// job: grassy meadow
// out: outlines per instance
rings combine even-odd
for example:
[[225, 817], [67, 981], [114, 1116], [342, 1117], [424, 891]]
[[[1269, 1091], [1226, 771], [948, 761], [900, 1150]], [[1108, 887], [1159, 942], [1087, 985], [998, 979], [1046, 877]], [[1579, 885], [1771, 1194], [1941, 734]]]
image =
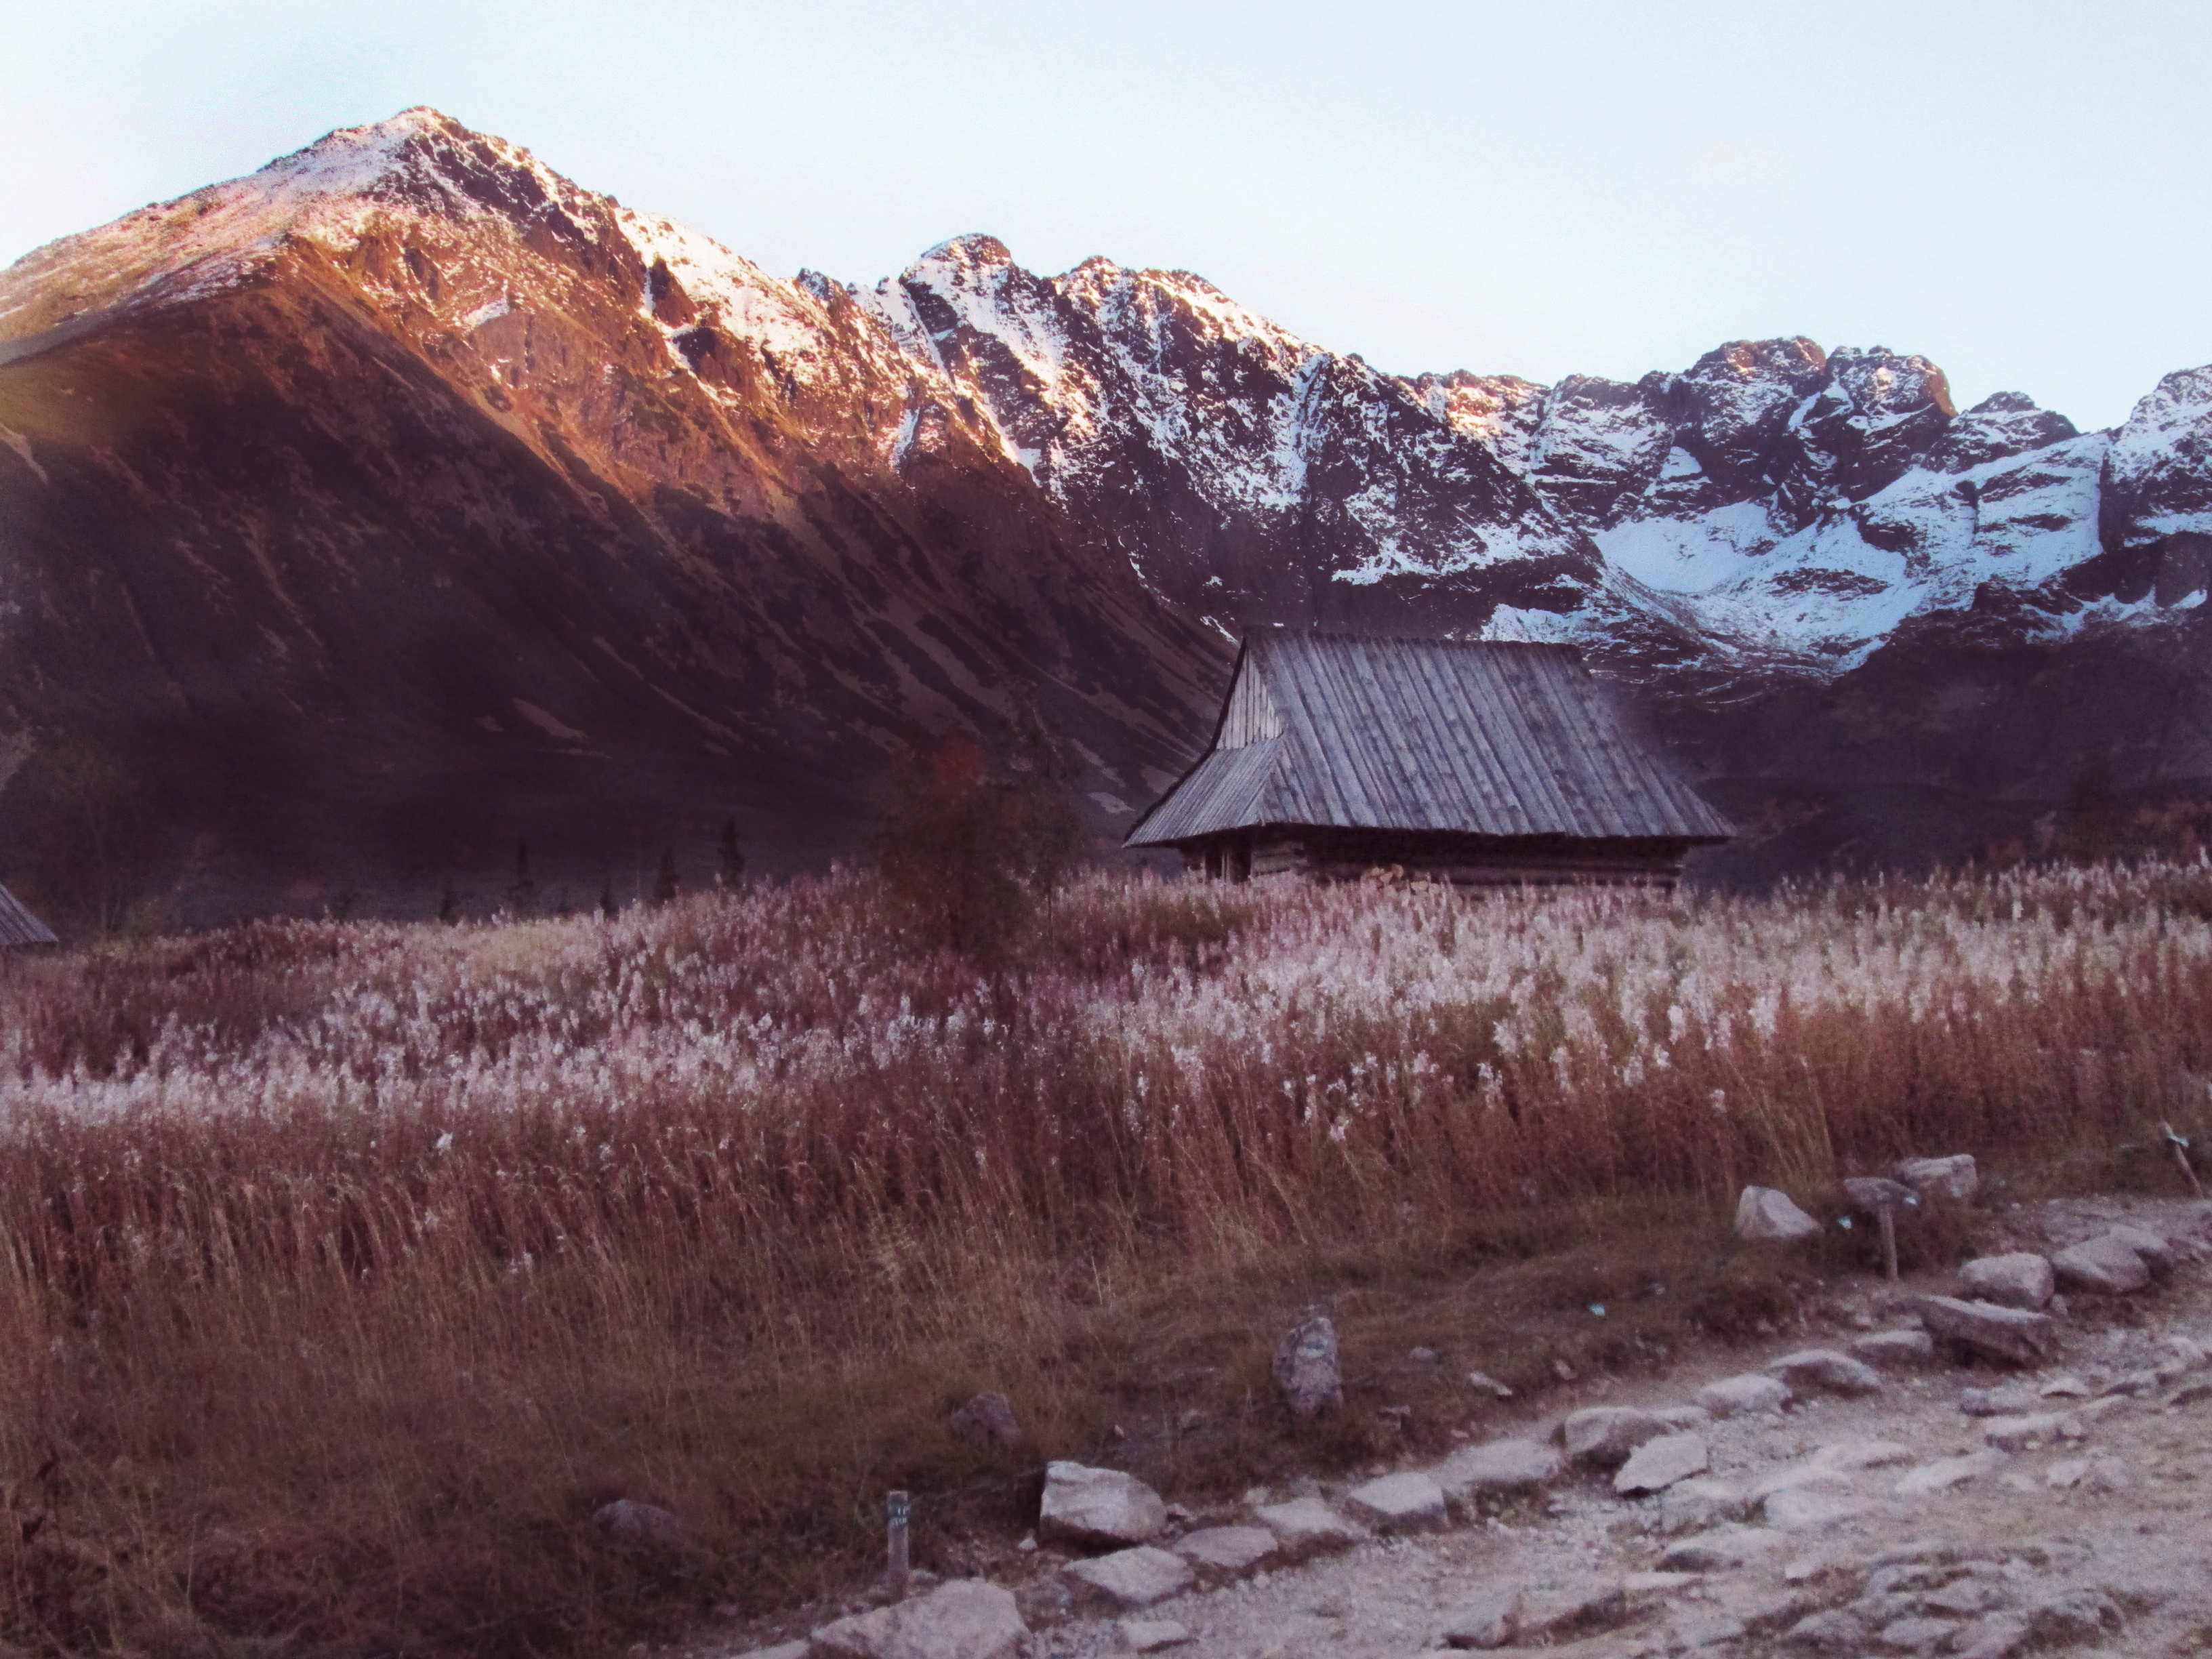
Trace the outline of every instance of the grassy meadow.
[[[1171, 884], [1091, 874], [1073, 883], [990, 967], [921, 945], [872, 878], [844, 873], [595, 918], [451, 927], [284, 921], [5, 963], [0, 994], [0, 1638], [22, 1651], [191, 1655], [579, 1650], [857, 1582], [886, 1487], [918, 1491], [918, 1558], [944, 1568], [985, 1566], [1010, 1547], [1044, 1456], [1112, 1459], [1200, 1497], [1291, 1470], [1343, 1468], [1484, 1419], [1468, 1366], [1540, 1390], [1558, 1363], [1620, 1369], [1649, 1362], [1698, 1327], [1716, 1339], [1790, 1315], [1789, 1272], [1835, 1272], [1863, 1242], [1842, 1234], [1787, 1270], [1729, 1249], [1725, 1224], [1746, 1181], [1784, 1186], [1815, 1207], [1844, 1176], [1905, 1154], [1969, 1151], [2020, 1179], [2177, 1179], [2156, 1131], [2212, 1127], [2212, 865], [2150, 862], [1786, 890], [1772, 896]], [[1351, 1403], [1336, 1419], [1295, 1429], [1272, 1401], [1267, 1357], [1297, 1308], [1326, 1298], [1346, 1335]], [[684, 1550], [646, 1557], [597, 1535], [586, 1518], [616, 1496], [665, 1504], [688, 1528]], [[1030, 1443], [1006, 1452], [955, 1441], [945, 1413], [983, 1388], [1010, 1394]], [[1412, 1375], [1400, 1358], [1418, 1340], [1445, 1350], [1443, 1367]]]

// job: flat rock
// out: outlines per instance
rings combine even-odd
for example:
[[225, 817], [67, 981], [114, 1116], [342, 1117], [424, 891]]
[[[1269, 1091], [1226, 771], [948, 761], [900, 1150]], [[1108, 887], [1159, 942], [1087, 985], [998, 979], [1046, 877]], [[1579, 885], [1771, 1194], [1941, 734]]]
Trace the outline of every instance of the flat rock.
[[1411, 1471], [1389, 1474], [1365, 1482], [1345, 1495], [1345, 1506], [1353, 1516], [1381, 1530], [1395, 1533], [1442, 1527], [1447, 1518], [1446, 1497], [1437, 1481], [1425, 1473]]
[[1604, 1468], [1616, 1468], [1626, 1461], [1638, 1445], [1668, 1431], [1668, 1425], [1655, 1413], [1633, 1407], [1601, 1407], [1577, 1410], [1565, 1419], [1563, 1439], [1569, 1459], [1579, 1464]]
[[2050, 1260], [2034, 1252], [2016, 1252], [1970, 1260], [1959, 1272], [1960, 1283], [1966, 1297], [2016, 1309], [2039, 1310], [2047, 1305], [2055, 1290], [2055, 1274]]
[[1994, 1449], [1933, 1461], [1910, 1470], [1899, 1479], [1894, 1489], [1896, 1495], [1905, 1498], [1929, 1495], [1963, 1484], [1995, 1471], [2006, 1461], [2006, 1453]]
[[1148, 1544], [1069, 1564], [1061, 1573], [1077, 1589], [1079, 1596], [1121, 1609], [1138, 1609], [1149, 1607], [1190, 1588], [1195, 1578], [1190, 1564], [1180, 1556]]
[[1967, 1153], [1946, 1157], [1908, 1159], [1897, 1164], [1893, 1171], [1897, 1179], [1923, 1198], [1943, 1198], [1961, 1201], [1974, 1197], [1978, 1188], [1978, 1174], [1975, 1158]]
[[1931, 1334], [1984, 1357], [2019, 1364], [2035, 1364], [2045, 1357], [2055, 1342], [2055, 1328], [2048, 1314], [1938, 1296], [1922, 1296], [1916, 1299], [1915, 1307]]
[[1849, 1346], [1851, 1356], [1881, 1370], [1903, 1370], [1926, 1367], [1936, 1363], [1935, 1342], [1924, 1329], [1900, 1328], [1871, 1333], [1854, 1339]]
[[1901, 1443], [1876, 1437], [1855, 1436], [1822, 1444], [1811, 1454], [1808, 1461], [1816, 1467], [1850, 1473], [1908, 1462], [1913, 1455], [1910, 1448]]
[[1960, 1627], [1958, 1620], [1916, 1614], [1893, 1620], [1879, 1632], [1881, 1646], [1893, 1651], [1909, 1653], [1934, 1653], [1942, 1647]]
[[1558, 1477], [1561, 1468], [1560, 1453], [1549, 1444], [1522, 1438], [1508, 1438], [1460, 1448], [1431, 1471], [1431, 1476], [1450, 1503], [1463, 1503], [1478, 1493], [1519, 1492], [1542, 1486]]
[[1444, 1644], [1455, 1649], [1487, 1650], [1511, 1644], [1518, 1635], [1524, 1591], [1517, 1582], [1492, 1588], [1458, 1605], [1448, 1615], [1442, 1635]]
[[1830, 1608], [1812, 1613], [1790, 1627], [1783, 1638], [1784, 1645], [1790, 1650], [1823, 1655], [1857, 1655], [1863, 1648], [1869, 1636], [1864, 1623], [1846, 1608]]
[[1012, 1592], [976, 1579], [947, 1583], [921, 1596], [825, 1626], [811, 1633], [809, 1650], [814, 1659], [1010, 1659], [1028, 1632]]
[[2000, 1613], [1985, 1616], [1962, 1630], [1951, 1650], [1957, 1659], [2013, 1659], [2025, 1650], [2032, 1632], [2027, 1620], [2015, 1614]]
[[1798, 1206], [1786, 1194], [1770, 1188], [1747, 1186], [1741, 1194], [1734, 1227], [1739, 1238], [1750, 1242], [1794, 1242], [1818, 1236], [1821, 1230], [1820, 1224]]
[[748, 1650], [735, 1656], [733, 1659], [805, 1659], [811, 1650], [811, 1640], [803, 1638], [763, 1648]]
[[1965, 1389], [1960, 1397], [1960, 1411], [1969, 1418], [1984, 1418], [2027, 1413], [2034, 1409], [2041, 1396], [2028, 1385], [2019, 1383], [1995, 1389]]
[[1696, 1402], [1718, 1418], [1727, 1418], [1752, 1412], [1780, 1410], [1794, 1398], [1787, 1384], [1775, 1377], [1754, 1374], [1745, 1374], [1717, 1380], [1703, 1387], [1695, 1395]]
[[1342, 1383], [1338, 1339], [1332, 1320], [1318, 1310], [1309, 1310], [1281, 1341], [1273, 1359], [1273, 1374], [1284, 1399], [1294, 1416], [1304, 1419], [1342, 1404]]
[[1038, 1531], [1041, 1540], [1063, 1540], [1090, 1547], [1143, 1544], [1158, 1536], [1167, 1524], [1165, 1504], [1152, 1488], [1124, 1472], [1058, 1461], [1048, 1464]]
[[1470, 1387], [1500, 1400], [1511, 1399], [1515, 1392], [1510, 1387], [1496, 1378], [1479, 1370], [1468, 1372], [1466, 1379]]
[[1517, 1635], [1522, 1642], [1533, 1638], [1563, 1637], [1607, 1627], [1623, 1621], [1630, 1613], [1629, 1602], [1618, 1578], [1591, 1576], [1547, 1589], [1523, 1593]]
[[1191, 1642], [1194, 1638], [1189, 1628], [1180, 1621], [1129, 1619], [1121, 1620], [1118, 1628], [1124, 1645], [1129, 1651], [1148, 1653]]
[[1740, 1522], [1747, 1516], [1752, 1502], [1741, 1483], [1723, 1477], [1699, 1475], [1673, 1484], [1660, 1495], [1660, 1517], [1662, 1528], [1671, 1533], [1706, 1529], [1725, 1522]]
[[1303, 1498], [1256, 1509], [1253, 1516], [1275, 1536], [1279, 1550], [1294, 1558], [1324, 1551], [1349, 1547], [1371, 1535], [1364, 1527], [1337, 1513], [1319, 1498]]
[[1786, 1354], [1769, 1362], [1765, 1370], [1795, 1389], [1815, 1388], [1849, 1397], [1880, 1392], [1884, 1386], [1879, 1375], [1864, 1362], [1832, 1349], [1806, 1349]]
[[1676, 1482], [1706, 1471], [1711, 1456], [1705, 1437], [1694, 1431], [1659, 1436], [1639, 1445], [1613, 1477], [1614, 1492], [1625, 1496], [1661, 1492]]
[[1235, 1577], [1250, 1571], [1277, 1553], [1277, 1535], [1262, 1527], [1231, 1526], [1199, 1529], [1177, 1540], [1172, 1547], [1203, 1574]]
[[1878, 1217], [1884, 1212], [1895, 1213], [1902, 1212], [1914, 1202], [1916, 1195], [1911, 1188], [1899, 1182], [1880, 1177], [1851, 1177], [1843, 1182], [1845, 1191], [1855, 1209], [1863, 1214]]
[[623, 1543], [663, 1550], [680, 1549], [686, 1539], [682, 1520], [672, 1511], [658, 1505], [626, 1498], [617, 1499], [600, 1506], [591, 1516], [592, 1524], [604, 1534]]
[[2057, 1252], [2051, 1260], [2057, 1282], [2069, 1291], [2117, 1295], [2138, 1291], [2151, 1282], [2151, 1270], [2142, 1256], [2124, 1241], [2108, 1233]]
[[1654, 1408], [1654, 1413], [1671, 1431], [1680, 1431], [1704, 1427], [1711, 1422], [1713, 1414], [1705, 1407], [1694, 1405], [1674, 1405]]

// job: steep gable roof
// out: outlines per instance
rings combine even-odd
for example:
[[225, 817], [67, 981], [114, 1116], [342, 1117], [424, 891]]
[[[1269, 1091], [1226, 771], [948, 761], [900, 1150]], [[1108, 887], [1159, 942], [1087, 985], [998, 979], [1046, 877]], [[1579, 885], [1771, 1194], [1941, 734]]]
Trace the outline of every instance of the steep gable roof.
[[1307, 825], [1456, 832], [1486, 836], [1724, 840], [1735, 831], [1652, 750], [1632, 739], [1571, 647], [1513, 643], [1348, 636], [1285, 631], [1256, 635], [1245, 642], [1214, 740], [1205, 757], [1139, 821], [1124, 844], [1149, 847], [1257, 825]]

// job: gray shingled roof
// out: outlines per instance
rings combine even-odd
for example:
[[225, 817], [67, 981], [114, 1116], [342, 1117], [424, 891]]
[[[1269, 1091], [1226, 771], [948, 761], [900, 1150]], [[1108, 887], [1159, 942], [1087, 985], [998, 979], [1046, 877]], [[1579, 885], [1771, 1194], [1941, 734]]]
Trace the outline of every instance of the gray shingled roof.
[[1731, 838], [1735, 828], [1679, 778], [1662, 758], [1632, 738], [1570, 646], [1364, 637], [1281, 631], [1256, 635], [1245, 642], [1212, 747], [1128, 834], [1127, 846], [1156, 846], [1256, 825], [1315, 825], [1458, 832], [1500, 836], [1650, 837], [1711, 841]]
[[21, 904], [4, 886], [0, 886], [0, 949], [25, 945], [53, 945], [58, 943], [57, 936], [41, 921]]

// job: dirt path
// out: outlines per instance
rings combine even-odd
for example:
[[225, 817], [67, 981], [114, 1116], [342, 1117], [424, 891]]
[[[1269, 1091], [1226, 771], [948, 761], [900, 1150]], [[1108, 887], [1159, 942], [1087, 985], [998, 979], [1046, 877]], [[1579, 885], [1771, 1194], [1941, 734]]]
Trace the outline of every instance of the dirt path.
[[[2185, 1259], [2166, 1282], [2130, 1297], [2075, 1298], [2057, 1318], [2061, 1340], [2049, 1364], [2022, 1371], [1951, 1365], [1885, 1371], [1880, 1393], [1849, 1399], [1802, 1388], [1790, 1407], [1701, 1425], [1717, 1483], [1654, 1497], [1617, 1497], [1608, 1474], [1571, 1470], [1536, 1493], [1483, 1501], [1441, 1529], [1366, 1540], [1345, 1551], [1115, 1613], [1083, 1611], [1046, 1551], [1019, 1593], [1033, 1631], [1022, 1643], [1030, 1659], [1086, 1659], [1160, 1640], [1163, 1652], [1200, 1659], [1404, 1659], [1437, 1648], [1485, 1602], [1518, 1591], [1522, 1628], [1513, 1646], [1586, 1656], [1967, 1654], [1977, 1659], [2085, 1645], [2137, 1656], [2212, 1653], [2212, 1206], [2136, 1199], [2058, 1200], [2008, 1218], [2021, 1242], [2055, 1249], [2126, 1220], [2176, 1238]], [[1685, 1407], [1700, 1386], [1805, 1346], [1841, 1346], [1866, 1331], [1908, 1324], [1911, 1297], [1954, 1288], [1934, 1275], [1898, 1286], [1855, 1281], [1807, 1329], [1632, 1383], [1598, 1379], [1563, 1390], [1500, 1436], [1548, 1437], [1567, 1413], [1588, 1406]], [[2005, 1449], [1989, 1443], [1990, 1417], [1966, 1414], [1970, 1392], [1995, 1389], [2014, 1412], [2067, 1419]], [[1249, 1523], [1251, 1510], [1293, 1492], [1249, 1492], [1243, 1507], [1191, 1517], [1176, 1530]], [[1355, 1482], [1304, 1488], [1339, 1505]], [[1795, 1487], [1796, 1496], [1760, 1506], [1760, 1488]], [[1537, 1631], [1547, 1614], [1577, 1607], [1583, 1614]]]

